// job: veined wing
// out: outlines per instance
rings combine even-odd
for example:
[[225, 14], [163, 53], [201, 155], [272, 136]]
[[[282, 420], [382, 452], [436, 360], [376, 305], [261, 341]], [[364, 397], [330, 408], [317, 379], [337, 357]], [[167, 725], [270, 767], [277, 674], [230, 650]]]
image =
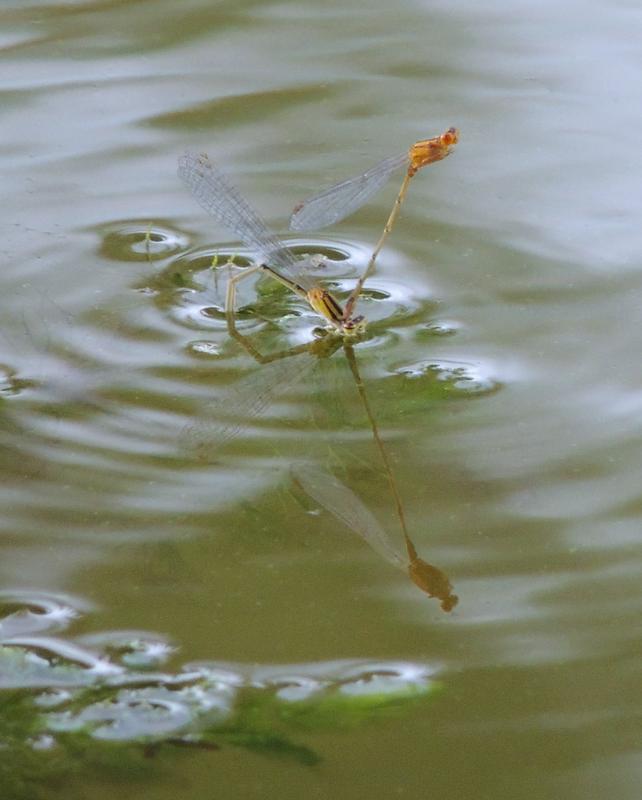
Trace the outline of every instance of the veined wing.
[[188, 152], [179, 157], [178, 174], [202, 208], [210, 214], [222, 225], [237, 236], [248, 247], [255, 251], [257, 258], [269, 265], [277, 268], [282, 274], [306, 288], [312, 288], [314, 282], [303, 274], [305, 264], [298, 262], [294, 254], [276, 235], [272, 233], [262, 219], [241, 194], [227, 179], [216, 165], [211, 162], [207, 155]]
[[362, 174], [338, 183], [311, 197], [296, 206], [290, 220], [290, 230], [309, 230], [322, 228], [340, 221], [348, 216], [366, 203], [369, 198], [382, 188], [396, 171], [408, 166], [409, 160], [408, 152], [385, 159]]
[[365, 540], [370, 547], [390, 563], [405, 570], [407, 564], [393, 546], [386, 532], [372, 513], [354, 493], [329, 472], [317, 466], [306, 464], [292, 468], [292, 477], [310, 497]]
[[217, 399], [206, 406], [197, 420], [185, 426], [180, 435], [180, 444], [182, 448], [195, 454], [199, 460], [208, 461], [215, 458], [224, 445], [233, 439], [256, 418], [260, 416], [276, 399], [279, 393], [298, 381], [317, 362], [316, 358], [308, 353], [301, 353], [290, 358], [279, 360], [263, 365], [249, 375], [240, 379], [225, 389]]
[[207, 405], [200, 419], [185, 426], [180, 436], [181, 445], [205, 460], [238, 434], [252, 419], [259, 416], [275, 399], [279, 393], [298, 381], [320, 360], [330, 358], [341, 346], [341, 338], [328, 336], [263, 358], [261, 367], [225, 389], [219, 398]]

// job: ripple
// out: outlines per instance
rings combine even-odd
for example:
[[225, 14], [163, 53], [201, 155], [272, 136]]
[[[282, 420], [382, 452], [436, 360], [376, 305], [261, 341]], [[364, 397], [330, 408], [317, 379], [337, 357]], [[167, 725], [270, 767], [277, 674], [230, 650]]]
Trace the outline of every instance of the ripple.
[[223, 269], [225, 267], [249, 267], [253, 262], [253, 255], [249, 249], [242, 247], [236, 249], [227, 247], [214, 247], [198, 248], [182, 254], [172, 260], [165, 273], [169, 273], [173, 276], [199, 273], [205, 270]]
[[409, 692], [424, 691], [433, 686], [436, 668], [409, 662], [368, 661], [364, 660], [342, 660], [292, 666], [259, 666], [248, 677], [249, 682], [258, 688], [274, 687], [279, 698], [290, 701], [308, 700], [318, 694], [323, 694], [328, 687], [335, 686], [340, 693], [351, 696], [380, 694], [384, 695], [405, 694]]
[[[173, 259], [163, 271], [150, 279], [148, 287], [165, 313], [181, 324], [191, 327], [204, 327], [220, 330], [227, 328], [225, 313], [225, 299], [228, 281], [231, 275], [240, 275], [243, 268], [251, 266], [253, 252], [247, 248], [235, 248], [227, 246], [200, 248]], [[306, 303], [270, 277], [260, 273], [255, 273], [237, 284], [236, 318], [242, 320], [264, 320], [287, 325], [289, 320], [314, 315]], [[305, 273], [334, 291], [348, 272], [358, 273], [353, 266], [345, 270], [353, 255], [344, 247], [298, 239], [292, 248], [296, 255], [306, 256], [312, 253], [319, 255]], [[352, 287], [346, 284], [346, 296]]]
[[448, 337], [456, 334], [465, 327], [459, 322], [452, 320], [435, 320], [419, 327], [417, 334], [418, 339], [438, 337]]
[[143, 669], [157, 668], [161, 664], [165, 663], [176, 650], [166, 638], [143, 631], [109, 631], [83, 636], [77, 640], [88, 647], [100, 649], [110, 660], [128, 668]]
[[171, 226], [163, 226], [147, 221], [128, 221], [119, 223], [113, 223], [96, 229], [101, 235], [99, 250], [100, 255], [110, 260], [128, 262], [151, 261], [164, 258], [179, 252], [187, 246], [188, 241], [186, 235]]
[[78, 617], [82, 610], [86, 610], [88, 606], [76, 599], [63, 595], [50, 594], [25, 590], [0, 591], [0, 642], [10, 637], [23, 636], [29, 634], [58, 631], [67, 628], [72, 621]]
[[[433, 310], [435, 305], [431, 299], [417, 293], [398, 281], [375, 277], [368, 280], [367, 284], [360, 294], [355, 310], [366, 317], [368, 328], [377, 327], [403, 326], [407, 327], [422, 323]], [[332, 289], [338, 298], [347, 298], [354, 286], [354, 282], [348, 280], [336, 281]]]
[[[35, 635], [6, 639], [0, 646], [0, 691], [29, 688], [38, 692], [26, 698], [20, 708], [22, 718], [29, 718], [24, 733], [30, 738], [34, 729], [39, 729], [39, 739], [24, 741], [34, 747], [64, 747], [70, 734], [78, 733], [97, 741], [141, 742], [179, 740], [187, 744], [244, 743], [250, 750], [279, 751], [311, 764], [318, 760], [316, 753], [288, 738], [287, 731], [332, 729], [375, 721], [385, 710], [398, 710], [429, 698], [441, 685], [435, 678], [436, 666], [414, 662], [359, 659], [297, 664], [264, 665], [211, 661], [186, 663], [178, 672], [150, 672], [175, 651], [164, 637], [149, 632], [112, 630], [94, 633], [72, 640]], [[14, 614], [31, 614], [31, 602], [26, 601]], [[19, 605], [21, 594], [6, 595]]]
[[501, 384], [490, 375], [485, 373], [481, 365], [464, 362], [437, 359], [416, 362], [412, 364], [404, 365], [395, 368], [392, 373], [410, 380], [434, 383], [440, 386], [442, 391], [447, 394], [464, 396], [469, 395], [484, 395], [492, 393], [501, 388]]
[[[226, 245], [198, 248], [173, 258], [163, 270], [152, 277], [148, 287], [163, 310], [179, 323], [191, 327], [201, 326], [218, 330], [226, 327], [225, 312], [225, 297], [229, 276], [241, 274], [243, 268], [251, 265], [254, 254], [249, 248]], [[319, 238], [313, 239], [287, 239], [287, 244], [296, 255], [308, 260], [306, 275], [330, 289], [340, 302], [345, 301], [354, 287], [354, 279], [361, 274], [369, 258], [369, 249], [344, 242]], [[237, 284], [236, 317], [264, 319], [279, 324], [291, 318], [311, 313], [306, 303], [264, 274], [254, 274]], [[371, 279], [359, 298], [360, 312], [364, 313], [371, 325], [380, 323], [409, 325], [424, 320], [428, 311], [425, 298], [409, 291], [407, 286], [397, 281], [378, 278]]]
[[144, 737], [163, 737], [171, 734], [175, 735], [182, 729], [186, 729], [193, 718], [190, 707], [176, 693], [160, 688], [123, 690], [117, 697], [105, 701], [92, 703], [78, 712], [65, 711], [49, 715], [48, 723], [51, 731], [68, 732], [89, 730], [94, 738], [125, 741], [129, 741]]
[[374, 325], [366, 328], [366, 335], [357, 343], [358, 352], [374, 350], [381, 350], [382, 352], [398, 345], [401, 341], [401, 337], [399, 333], [392, 329], [381, 326], [381, 327]]
[[222, 354], [222, 349], [218, 343], [208, 340], [195, 340], [187, 344], [186, 349], [191, 355], [202, 358], [208, 359], [219, 358]]
[[288, 238], [287, 243], [288, 247], [298, 256], [303, 257], [318, 254], [324, 257], [324, 260], [331, 262], [344, 262], [349, 261], [352, 263], [359, 262], [360, 250], [349, 243], [325, 238]]
[[37, 385], [35, 381], [19, 378], [15, 370], [7, 365], [0, 364], [0, 396], [9, 397], [18, 395], [23, 391]]

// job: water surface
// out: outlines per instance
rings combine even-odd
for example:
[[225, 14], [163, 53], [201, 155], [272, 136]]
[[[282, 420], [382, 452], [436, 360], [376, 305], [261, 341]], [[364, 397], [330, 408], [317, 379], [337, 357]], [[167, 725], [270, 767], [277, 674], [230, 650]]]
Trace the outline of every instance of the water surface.
[[[216, 788], [222, 797], [381, 797], [434, 794], [503, 798], [635, 798], [640, 779], [640, 308], [639, 9], [628, 3], [400, 3], [396, 4], [152, 2], [5, 3], [1, 12], [3, 183], [0, 361], [3, 644], [0, 673], [5, 696], [3, 778], [6, 797], [102, 797], [134, 787], [144, 797], [201, 797]], [[250, 256], [202, 213], [176, 177], [176, 158], [184, 149], [204, 150], [221, 163], [275, 229], [284, 232], [290, 208], [307, 194], [451, 125], [461, 128], [461, 141], [452, 157], [418, 175], [360, 308], [371, 322], [369, 336], [354, 346], [360, 372], [396, 477], [416, 552], [447, 575], [460, 601], [450, 614], [291, 482], [291, 465], [311, 462], [331, 471], [372, 512], [398, 546], [402, 542], [389, 485], [353, 375], [341, 349], [328, 359], [301, 358], [255, 420], [247, 423], [229, 404], [248, 384], [271, 377], [228, 335], [222, 312], [226, 273], [209, 269], [214, 255]], [[318, 320], [300, 301], [262, 278], [241, 289], [240, 327], [265, 354], [309, 342]], [[289, 239], [297, 250], [331, 254], [330, 284], [344, 297], [374, 245], [395, 195], [392, 185], [357, 214], [330, 230]], [[235, 435], [198, 450], [192, 439], [218, 423], [235, 426]], [[357, 715], [343, 687], [365, 688]], [[100, 734], [107, 706], [121, 736]], [[204, 733], [207, 740], [188, 748], [172, 742]]]

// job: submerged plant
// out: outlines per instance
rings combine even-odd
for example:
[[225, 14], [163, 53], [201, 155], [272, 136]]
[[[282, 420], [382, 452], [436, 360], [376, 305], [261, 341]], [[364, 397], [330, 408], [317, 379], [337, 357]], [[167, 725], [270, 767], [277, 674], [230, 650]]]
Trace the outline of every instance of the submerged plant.
[[[5, 599], [6, 614], [0, 621], [0, 782], [2, 800], [39, 800], [48, 796], [52, 788], [64, 785], [66, 798], [74, 797], [67, 785], [74, 775], [80, 780], [127, 777], [128, 781], [158, 776], [158, 759], [185, 746], [213, 752], [227, 745], [312, 766], [321, 759], [314, 747], [293, 737], [364, 725], [382, 717], [401, 713], [427, 700], [439, 686], [427, 666], [405, 662], [339, 661], [292, 665], [261, 666], [215, 662], [186, 663], [178, 672], [159, 670], [174, 650], [160, 637], [151, 634], [110, 632], [74, 639], [59, 634], [78, 615], [67, 598], [18, 598], [15, 594]], [[53, 628], [59, 635], [43, 635]]]

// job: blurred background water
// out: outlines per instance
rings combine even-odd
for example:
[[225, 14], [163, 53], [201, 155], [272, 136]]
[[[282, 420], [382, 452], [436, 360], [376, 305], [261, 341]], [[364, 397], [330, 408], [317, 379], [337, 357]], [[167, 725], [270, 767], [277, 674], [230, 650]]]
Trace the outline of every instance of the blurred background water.
[[[106, 777], [79, 764], [60, 784], [35, 778], [29, 792], [98, 798], [136, 786], [142, 797], [317, 797], [362, 798], [433, 794], [487, 798], [638, 798], [642, 770], [640, 681], [642, 388], [639, 369], [641, 300], [640, 7], [628, 2], [294, 2], [112, 1], [54, 2], [3, 2], [0, 12], [2, 148], [0, 391], [2, 524], [0, 587], [6, 594], [3, 636], [15, 650], [94, 669], [123, 630], [152, 639], [170, 675], [193, 661], [268, 666], [341, 684], [354, 661], [412, 665], [437, 676], [442, 689], [428, 704], [365, 726], [306, 731], [317, 766], [231, 748], [159, 754], [139, 774], [124, 761]], [[186, 149], [208, 152], [281, 233], [296, 201], [450, 126], [458, 126], [462, 138], [452, 157], [419, 173], [359, 309], [372, 321], [370, 336], [354, 346], [360, 371], [392, 463], [417, 552], [448, 577], [460, 602], [448, 614], [291, 482], [291, 466], [311, 461], [332, 470], [401, 546], [393, 500], [351, 372], [342, 351], [319, 363], [301, 358], [267, 403], [261, 418], [244, 422], [242, 393], [271, 377], [227, 333], [222, 309], [227, 271], [210, 269], [214, 254], [250, 256], [202, 212], [176, 177], [176, 158]], [[277, 352], [310, 340], [317, 319], [303, 304], [263, 278], [241, 289], [240, 327], [263, 352]], [[330, 283], [345, 298], [385, 221], [396, 187], [390, 186], [357, 214], [328, 231], [287, 239], [299, 250], [332, 255]], [[193, 438], [237, 410], [236, 436], [199, 454]], [[66, 625], [47, 639], [24, 639], [42, 605]], [[35, 761], [60, 747], [53, 737], [34, 750]], [[250, 681], [248, 667], [228, 667], [239, 682]], [[18, 783], [6, 797], [32, 797]]]

